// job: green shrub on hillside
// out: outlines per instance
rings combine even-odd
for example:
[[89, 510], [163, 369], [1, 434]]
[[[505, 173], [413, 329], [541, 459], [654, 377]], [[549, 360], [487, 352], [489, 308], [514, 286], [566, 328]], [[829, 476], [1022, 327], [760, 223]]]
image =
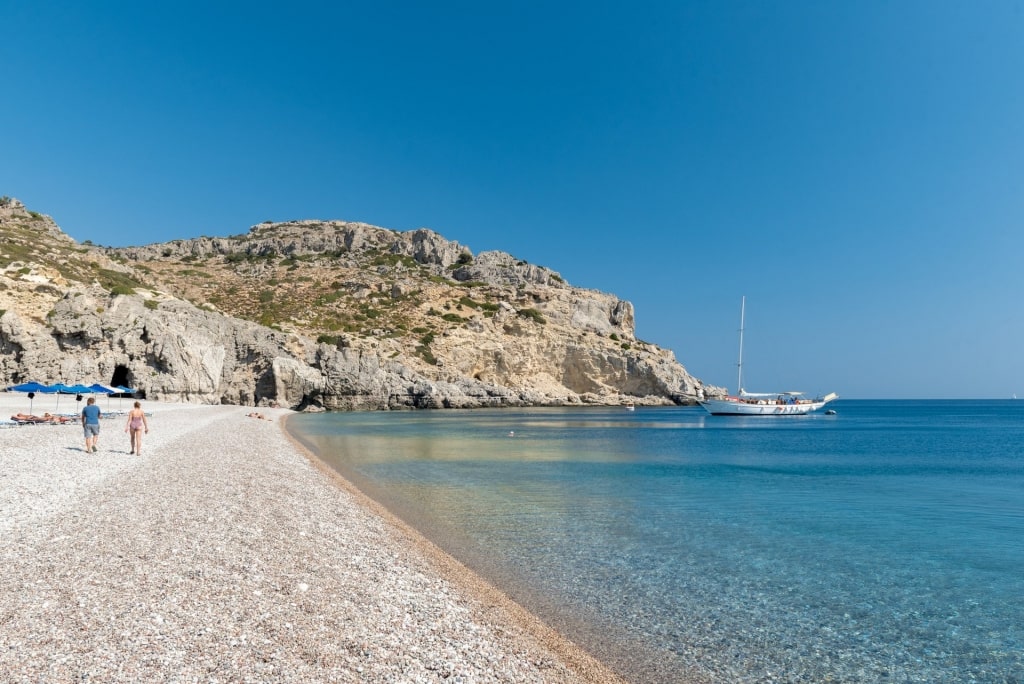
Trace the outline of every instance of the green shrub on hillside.
[[486, 317], [492, 317], [500, 308], [497, 303], [489, 302], [478, 302], [467, 296], [464, 296], [459, 299], [458, 303], [460, 307], [466, 307], [477, 310], [482, 311]]
[[180, 273], [181, 276], [188, 277], [195, 277], [207, 279], [214, 277], [209, 273], [195, 269], [183, 269]]
[[518, 316], [533, 320], [540, 324], [546, 324], [546, 320], [541, 313], [541, 312], [533, 308], [526, 308], [518, 310]]
[[436, 357], [432, 353], [428, 347], [424, 346], [420, 346], [416, 348], [417, 354], [424, 360], [429, 364], [436, 365], [437, 361]]
[[[101, 286], [110, 290], [112, 294], [134, 294], [136, 289], [146, 286], [128, 274], [100, 267], [96, 263], [92, 266], [97, 272], [95, 276]], [[71, 279], [86, 279], [79, 275], [77, 278], [68, 278]]]
[[374, 257], [370, 263], [375, 266], [386, 265], [393, 267], [400, 264], [408, 268], [414, 268], [418, 266], [418, 262], [413, 258], [406, 255], [389, 253], [385, 254], [380, 254]]

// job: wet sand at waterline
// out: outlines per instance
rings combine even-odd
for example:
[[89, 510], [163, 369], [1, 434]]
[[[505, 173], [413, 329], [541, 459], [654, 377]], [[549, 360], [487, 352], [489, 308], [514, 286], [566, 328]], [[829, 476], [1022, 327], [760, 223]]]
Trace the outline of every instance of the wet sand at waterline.
[[[0, 668], [5, 681], [402, 682], [615, 682], [615, 675], [358, 492], [285, 435], [281, 424], [289, 410], [257, 409], [270, 421], [247, 417], [252, 408], [142, 402], [151, 423], [140, 457], [131, 454], [123, 415], [102, 420], [98, 453], [86, 454], [79, 424], [21, 426], [0, 430], [0, 559]], [[25, 394], [0, 394], [0, 418], [30, 409]], [[32, 406], [35, 413], [54, 412], [53, 396], [39, 395]], [[101, 410], [128, 410], [131, 402], [99, 398]], [[64, 396], [61, 412], [80, 407]]]

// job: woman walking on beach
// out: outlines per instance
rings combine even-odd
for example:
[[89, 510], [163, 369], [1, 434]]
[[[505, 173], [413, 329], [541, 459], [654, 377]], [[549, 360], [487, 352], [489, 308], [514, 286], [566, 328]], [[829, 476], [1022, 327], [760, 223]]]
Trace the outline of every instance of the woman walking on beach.
[[148, 433], [148, 423], [144, 412], [139, 401], [134, 401], [134, 408], [129, 411], [125, 432], [130, 433], [131, 449], [131, 454], [141, 455], [141, 445], [143, 429]]

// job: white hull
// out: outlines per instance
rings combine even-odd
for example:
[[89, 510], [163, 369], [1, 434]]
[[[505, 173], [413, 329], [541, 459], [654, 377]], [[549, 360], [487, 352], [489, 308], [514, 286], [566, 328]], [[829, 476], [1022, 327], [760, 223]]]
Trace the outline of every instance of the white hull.
[[791, 415], [805, 415], [821, 408], [838, 396], [832, 393], [821, 399], [811, 400], [801, 400], [796, 403], [781, 403], [777, 400], [761, 400], [731, 396], [721, 399], [706, 399], [699, 401], [700, 405], [712, 415], [763, 415], [768, 416]]
[[744, 318], [745, 314], [745, 295], [741, 301], [741, 308], [739, 338], [739, 360], [737, 364], [737, 384], [739, 396], [729, 396], [709, 399], [700, 394], [697, 402], [712, 415], [769, 416], [792, 415], [805, 415], [821, 408], [839, 396], [835, 393], [831, 393], [822, 398], [806, 399], [801, 392], [763, 393], [749, 393], [744, 391], [742, 382]]

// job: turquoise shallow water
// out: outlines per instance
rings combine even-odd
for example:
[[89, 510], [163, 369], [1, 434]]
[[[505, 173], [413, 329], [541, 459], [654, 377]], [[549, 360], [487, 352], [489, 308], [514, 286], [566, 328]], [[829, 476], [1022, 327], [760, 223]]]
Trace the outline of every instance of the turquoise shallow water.
[[710, 417], [698, 408], [594, 408], [326, 414], [293, 416], [288, 427], [357, 485], [632, 681], [793, 682], [1024, 682], [1024, 401], [838, 401], [835, 416], [765, 418]]

